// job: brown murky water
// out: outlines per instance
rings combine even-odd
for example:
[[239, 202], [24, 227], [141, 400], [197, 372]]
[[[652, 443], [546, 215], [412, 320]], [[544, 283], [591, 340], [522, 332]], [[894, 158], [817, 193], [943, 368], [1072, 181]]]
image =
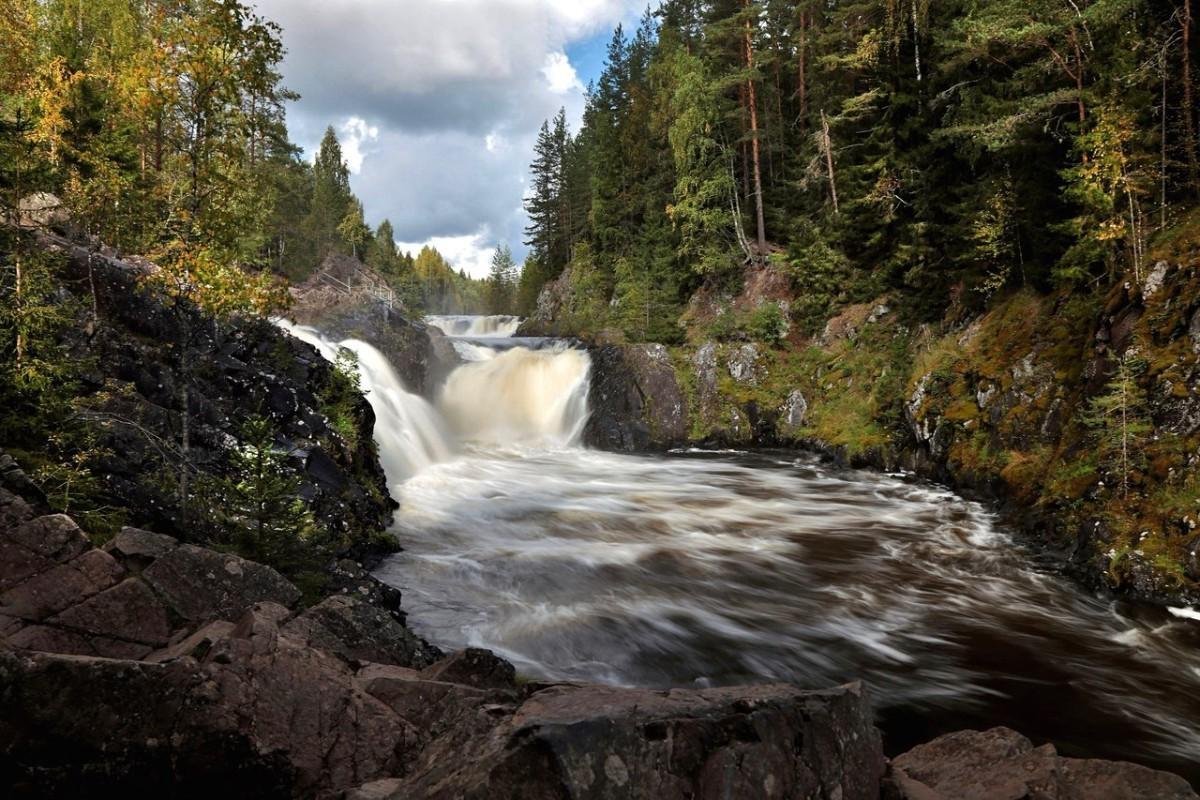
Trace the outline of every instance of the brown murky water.
[[581, 450], [467, 450], [430, 466], [398, 486], [403, 552], [385, 564], [378, 575], [402, 589], [414, 628], [444, 648], [472, 645], [494, 649], [531, 676], [645, 686], [702, 686], [782, 680], [814, 688], [860, 678], [869, 684], [891, 752], [960, 728], [1008, 724], [1039, 742], [1052, 741], [1066, 754], [1133, 760], [1200, 779], [1200, 629], [1198, 621], [1089, 594], [1042, 568], [984, 508], [938, 487], [895, 476], [832, 469], [811, 458], [777, 454], [693, 453], [659, 457], [624, 456]]

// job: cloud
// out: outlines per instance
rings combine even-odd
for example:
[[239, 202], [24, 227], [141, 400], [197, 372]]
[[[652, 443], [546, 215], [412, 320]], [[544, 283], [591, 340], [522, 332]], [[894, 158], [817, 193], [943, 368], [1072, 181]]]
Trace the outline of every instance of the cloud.
[[351, 116], [339, 127], [339, 138], [342, 147], [344, 158], [351, 173], [356, 174], [360, 173], [365, 155], [363, 146], [378, 140], [379, 130], [377, 126], [368, 125], [366, 121], [359, 117]]
[[541, 72], [546, 79], [548, 87], [552, 93], [561, 95], [573, 92], [582, 92], [584, 88], [574, 68], [565, 54], [561, 52], [548, 54]]
[[641, 11], [643, 0], [300, 0], [258, 0], [258, 12], [281, 24], [288, 53], [282, 68], [286, 85], [303, 97], [289, 108], [289, 126], [293, 139], [311, 153], [327, 125], [334, 124], [353, 174], [352, 181], [372, 225], [388, 217], [404, 242], [475, 242], [475, 249], [459, 246], [463, 265], [477, 270], [482, 252], [506, 241], [521, 258], [525, 218], [520, 206], [528, 164], [539, 126], [564, 106], [570, 119], [579, 120], [584, 102], [582, 82], [565, 53], [570, 44], [607, 31]]
[[464, 270], [473, 277], [483, 277], [488, 274], [493, 256], [496, 251], [496, 245], [491, 243], [492, 238], [489, 230], [485, 227], [474, 233], [460, 236], [432, 237], [424, 241], [412, 242], [397, 242], [399, 249], [416, 256], [425, 245], [431, 246], [440, 252], [455, 268]]

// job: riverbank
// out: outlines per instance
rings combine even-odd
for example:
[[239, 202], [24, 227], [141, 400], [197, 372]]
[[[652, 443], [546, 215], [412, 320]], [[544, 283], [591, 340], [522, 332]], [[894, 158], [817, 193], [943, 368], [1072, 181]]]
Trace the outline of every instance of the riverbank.
[[[594, 370], [587, 443], [601, 448], [634, 451], [697, 445], [748, 447], [787, 446], [818, 450], [847, 465], [909, 470], [988, 500], [1009, 514], [1041, 546], [1061, 554], [1064, 567], [1087, 585], [1164, 606], [1200, 603], [1200, 483], [1195, 470], [1200, 441], [1200, 275], [1182, 239], [1164, 244], [1141, 285], [1120, 284], [1102, 295], [1043, 295], [1030, 290], [1014, 293], [980, 316], [951, 315], [938, 324], [916, 324], [905, 316], [906, 299], [886, 297], [844, 309], [809, 337], [795, 329], [773, 343], [715, 336], [712, 323], [722, 302], [734, 308], [789, 302], [776, 281], [758, 274], [737, 297], [698, 308], [684, 345], [624, 343], [609, 334], [591, 335], [557, 323], [551, 330], [587, 336], [592, 343]], [[534, 319], [525, 330], [545, 324]]]

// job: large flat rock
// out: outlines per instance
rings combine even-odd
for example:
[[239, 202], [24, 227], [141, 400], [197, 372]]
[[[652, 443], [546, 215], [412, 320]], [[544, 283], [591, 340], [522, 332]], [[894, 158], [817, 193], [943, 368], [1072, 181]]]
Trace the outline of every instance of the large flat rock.
[[1194, 800], [1198, 797], [1185, 780], [1175, 775], [1128, 763], [1060, 757], [1052, 745], [1034, 746], [1029, 739], [1010, 729], [999, 727], [986, 731], [962, 731], [946, 735], [922, 745], [894, 759], [884, 788], [887, 800], [1149, 800]]

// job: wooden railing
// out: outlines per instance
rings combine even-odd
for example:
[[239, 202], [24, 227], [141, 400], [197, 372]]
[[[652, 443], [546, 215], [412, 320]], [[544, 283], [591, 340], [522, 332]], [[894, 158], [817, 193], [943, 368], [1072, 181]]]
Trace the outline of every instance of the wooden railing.
[[372, 273], [360, 268], [352, 273], [349, 281], [344, 281], [325, 271], [319, 272], [316, 276], [321, 282], [344, 296], [365, 298], [376, 301], [383, 305], [387, 311], [403, 311], [403, 304], [392, 288]]

